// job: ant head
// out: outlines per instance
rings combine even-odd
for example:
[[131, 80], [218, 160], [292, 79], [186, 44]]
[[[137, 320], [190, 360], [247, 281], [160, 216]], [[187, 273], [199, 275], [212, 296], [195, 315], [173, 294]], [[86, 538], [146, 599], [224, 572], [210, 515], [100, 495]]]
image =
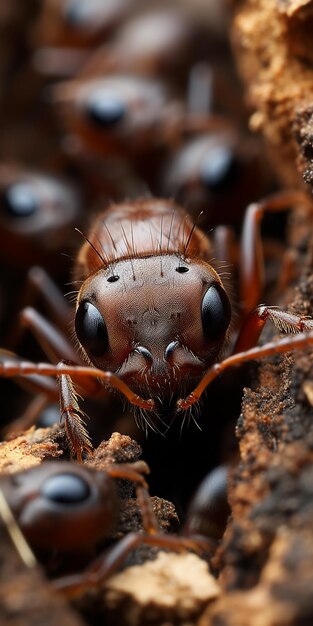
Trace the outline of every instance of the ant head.
[[4, 479], [2, 485], [5, 496], [26, 538], [34, 549], [69, 551], [79, 550], [83, 546], [95, 545], [99, 540], [109, 534], [114, 524], [117, 510], [117, 503], [114, 489], [111, 480], [107, 474], [91, 470], [69, 462], [58, 462], [46, 462], [39, 466]]
[[[199, 252], [198, 243], [202, 240], [200, 231], [185, 221], [186, 216], [178, 210], [173, 214], [173, 203], [152, 200], [128, 204], [130, 231], [123, 229], [121, 205], [114, 210], [121, 213], [121, 221], [115, 226], [122, 231], [119, 243], [116, 230], [111, 229], [117, 243], [117, 260], [106, 266], [105, 259], [98, 258], [98, 268], [90, 263], [95, 260], [95, 246], [89, 246], [90, 251], [89, 262], [90, 275], [86, 276], [78, 296], [75, 324], [77, 337], [86, 358], [98, 368], [115, 372], [141, 393], [145, 380], [150, 389], [155, 389], [161, 385], [163, 392], [168, 382], [169, 391], [174, 392], [182, 382], [199, 376], [216, 358], [225, 342], [231, 316], [230, 303], [220, 277], [210, 264], [200, 258], [191, 256], [194, 248]], [[184, 237], [185, 253], [177, 248], [179, 237], [184, 228], [191, 233], [187, 245]], [[151, 252], [140, 255], [140, 238], [146, 243], [151, 237]], [[145, 218], [153, 208], [156, 216], [143, 220], [143, 204], [146, 210]], [[87, 243], [82, 249], [86, 258], [88, 247]], [[95, 245], [100, 233], [95, 231]], [[105, 220], [101, 220], [110, 226], [109, 217]], [[162, 231], [162, 243], [157, 238]], [[132, 208], [134, 221], [130, 219]]]
[[166, 89], [161, 82], [133, 76], [114, 75], [103, 78], [68, 82], [56, 88], [55, 97], [59, 104], [70, 132], [77, 136], [91, 151], [105, 155], [117, 154], [123, 156], [148, 154], [152, 149], [162, 146], [162, 138], [164, 115], [173, 114], [178, 105], [169, 99]]
[[187, 208], [192, 214], [197, 214], [201, 210], [205, 211], [203, 221], [211, 227], [221, 223], [231, 223], [239, 221], [246, 206], [255, 195], [255, 185], [259, 184], [259, 172], [254, 145], [245, 137], [241, 137], [225, 123], [225, 129], [205, 135], [197, 136], [186, 142], [174, 153], [164, 169], [163, 179], [161, 183], [165, 194], [173, 197]]
[[58, 242], [62, 239], [63, 229], [74, 222], [80, 212], [80, 202], [77, 193], [71, 185], [55, 177], [9, 165], [2, 165], [0, 169], [0, 229], [25, 237], [39, 238], [44, 237], [49, 233], [49, 240], [55, 238], [59, 229], [61, 233]]

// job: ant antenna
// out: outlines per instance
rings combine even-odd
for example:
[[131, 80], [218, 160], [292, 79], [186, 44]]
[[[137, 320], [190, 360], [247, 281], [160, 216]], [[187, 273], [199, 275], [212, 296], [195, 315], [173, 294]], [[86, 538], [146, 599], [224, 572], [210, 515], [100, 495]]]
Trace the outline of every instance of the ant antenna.
[[124, 241], [126, 246], [126, 250], [129, 255], [129, 260], [131, 264], [133, 276], [133, 280], [135, 281], [136, 279], [133, 262], [133, 258], [131, 252], [131, 248], [129, 242], [128, 242], [125, 230], [123, 224], [121, 224], [121, 228], [123, 235]]
[[198, 222], [200, 218], [203, 214], [205, 212], [201, 211], [198, 215], [192, 227], [186, 242], [184, 250], [184, 255], [186, 255], [187, 251], [189, 245], [193, 234]]
[[94, 245], [88, 238], [84, 233], [77, 228], [74, 229], [85, 239], [85, 240], [91, 247], [100, 259], [104, 266], [105, 264], [106, 266], [106, 262], [104, 258], [96, 248]]

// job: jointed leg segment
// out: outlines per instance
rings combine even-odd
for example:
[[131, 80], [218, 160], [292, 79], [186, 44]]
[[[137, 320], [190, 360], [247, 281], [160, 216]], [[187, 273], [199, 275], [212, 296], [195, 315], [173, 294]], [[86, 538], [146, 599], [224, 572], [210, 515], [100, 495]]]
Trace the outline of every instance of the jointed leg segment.
[[102, 389], [101, 380], [119, 391], [133, 404], [149, 410], [155, 405], [152, 399], [146, 400], [136, 394], [115, 374], [92, 367], [70, 364], [62, 362], [57, 365], [53, 365], [45, 363], [35, 363], [24, 361], [3, 351], [0, 366], [0, 375], [6, 377], [22, 377], [31, 375], [50, 376], [58, 377], [60, 384], [60, 392], [61, 413], [65, 418], [65, 425], [73, 451], [80, 456], [82, 450], [89, 450], [91, 446], [89, 438], [82, 421], [83, 412], [79, 408], [77, 400], [78, 396], [72, 383], [95, 393]]
[[257, 346], [246, 351], [236, 353], [220, 362], [215, 364], [208, 370], [192, 393], [185, 399], [179, 400], [177, 404], [178, 408], [186, 410], [193, 404], [197, 402], [208, 385], [220, 374], [231, 366], [238, 365], [251, 360], [256, 360], [277, 354], [282, 354], [297, 350], [303, 350], [313, 345], [313, 329], [309, 332], [305, 333], [301, 333], [283, 338], [277, 341], [267, 343], [262, 346]]
[[263, 217], [267, 212], [280, 212], [296, 205], [303, 205], [312, 211], [312, 204], [308, 197], [302, 192], [297, 191], [293, 192], [278, 193], [262, 201], [249, 205], [244, 219], [241, 243], [240, 270], [240, 285], [242, 306], [245, 313], [248, 313], [257, 306], [260, 300], [264, 283], [264, 265], [262, 244], [260, 230], [260, 224]]

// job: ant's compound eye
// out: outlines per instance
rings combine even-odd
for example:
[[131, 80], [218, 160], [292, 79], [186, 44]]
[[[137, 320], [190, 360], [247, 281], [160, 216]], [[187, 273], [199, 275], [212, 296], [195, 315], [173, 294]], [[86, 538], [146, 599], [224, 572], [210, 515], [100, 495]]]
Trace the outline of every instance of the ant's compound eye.
[[87, 2], [83, 2], [80, 0], [69, 0], [64, 3], [63, 10], [63, 16], [68, 25], [72, 27], [80, 27], [84, 26], [86, 22], [88, 23], [94, 16], [95, 11], [93, 5], [94, 3]]
[[69, 473], [62, 474], [58, 474], [47, 479], [44, 483], [41, 489], [41, 495], [48, 500], [61, 504], [66, 504], [73, 505], [82, 503], [89, 498], [91, 492], [88, 484], [79, 476]]
[[208, 289], [203, 298], [201, 308], [201, 314], [203, 330], [205, 336], [208, 340], [216, 342], [224, 336], [230, 322], [231, 316], [231, 306], [227, 295], [223, 288], [218, 283], [214, 283]]
[[75, 328], [77, 336], [80, 342], [89, 354], [95, 357], [100, 357], [104, 355], [108, 348], [108, 335], [106, 326], [102, 316], [96, 307], [91, 303], [87, 301], [82, 301], [79, 306], [75, 318]]
[[116, 95], [105, 90], [97, 90], [89, 96], [86, 106], [88, 117], [93, 123], [99, 127], [105, 127], [105, 128], [116, 125], [122, 120], [125, 114], [125, 106], [122, 100]]
[[210, 149], [205, 156], [201, 171], [200, 177], [202, 182], [209, 191], [213, 192], [228, 192], [234, 184], [237, 181], [241, 171], [241, 166], [236, 156], [231, 148], [226, 146], [215, 146]]
[[20, 218], [32, 216], [39, 209], [38, 200], [30, 184], [24, 183], [18, 183], [12, 185], [7, 188], [2, 197], [4, 206], [8, 214], [12, 217]]

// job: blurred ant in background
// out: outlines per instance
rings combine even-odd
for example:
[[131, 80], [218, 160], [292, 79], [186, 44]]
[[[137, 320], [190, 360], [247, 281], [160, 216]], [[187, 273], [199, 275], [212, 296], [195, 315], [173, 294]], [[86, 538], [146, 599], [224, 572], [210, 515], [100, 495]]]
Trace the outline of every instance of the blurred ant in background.
[[[127, 464], [114, 464], [102, 471], [64, 461], [43, 463], [39, 466], [0, 479], [0, 512], [11, 521], [9, 529], [18, 549], [24, 548], [21, 539], [17, 541], [17, 533], [14, 529], [16, 522], [32, 549], [53, 578], [53, 586], [70, 598], [81, 595], [92, 588], [96, 589], [112, 575], [126, 560], [130, 552], [143, 545], [177, 551], [193, 550], [200, 552], [204, 550], [212, 551], [215, 542], [204, 536], [179, 536], [160, 532], [159, 527], [148, 492], [144, 475], [149, 469], [143, 461]], [[117, 490], [116, 479], [123, 480], [123, 486], [130, 481], [135, 485], [138, 506], [141, 512], [143, 529], [131, 531], [112, 544], [112, 540], [118, 524], [121, 508], [128, 505], [129, 497], [121, 495], [121, 489]], [[33, 555], [27, 551], [28, 562], [35, 563]]]

